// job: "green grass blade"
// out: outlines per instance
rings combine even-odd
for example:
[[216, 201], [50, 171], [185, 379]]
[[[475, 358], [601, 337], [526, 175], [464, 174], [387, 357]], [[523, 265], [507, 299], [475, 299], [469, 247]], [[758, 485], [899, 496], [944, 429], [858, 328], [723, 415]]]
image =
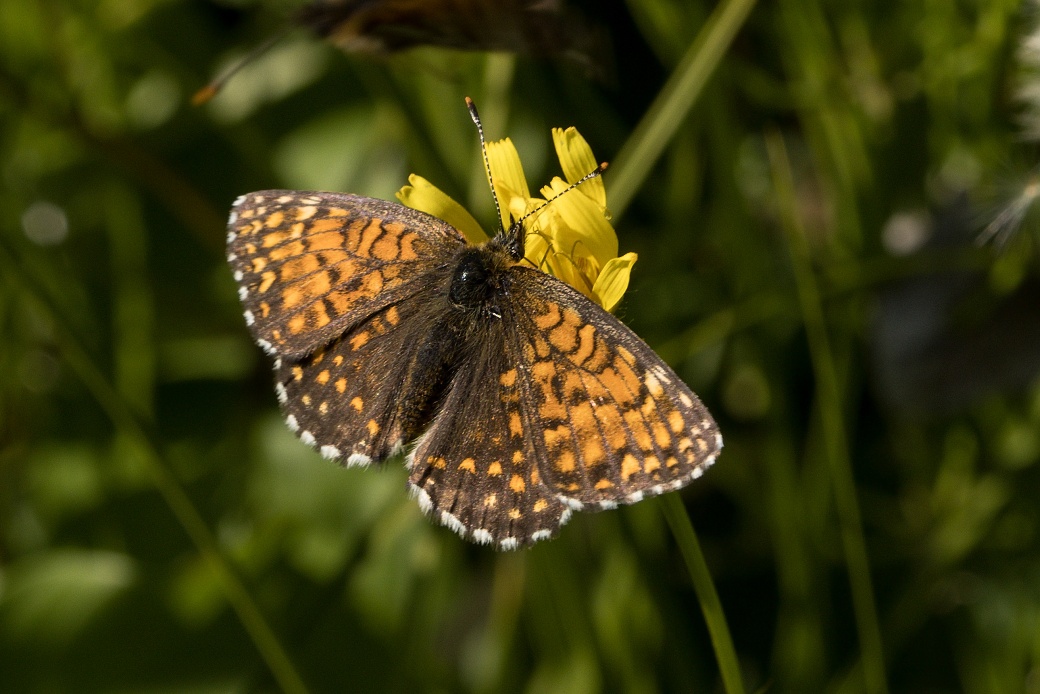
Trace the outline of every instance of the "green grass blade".
[[874, 597], [870, 568], [848, 448], [848, 441], [842, 416], [842, 406], [837, 371], [824, 317], [821, 295], [813, 270], [809, 246], [798, 216], [793, 178], [785, 147], [780, 135], [775, 132], [766, 138], [781, 223], [790, 249], [795, 279], [815, 377], [825, 455], [831, 478], [846, 563], [848, 567], [856, 623], [863, 656], [862, 662], [865, 691], [873, 693], [887, 692], [881, 635]]
[[5, 244], [0, 242], [0, 264], [4, 269], [3, 274], [29, 298], [54, 319], [54, 338], [64, 360], [80, 379], [119, 432], [137, 447], [157, 489], [198, 551], [210, 564], [219, 577], [225, 595], [247, 633], [282, 690], [291, 694], [305, 694], [308, 690], [288, 654], [250, 593], [221, 551], [217, 540], [159, 452], [160, 448], [149, 428], [94, 363], [86, 350], [65, 326], [61, 312], [48, 300], [46, 292], [39, 290], [31, 277], [22, 270], [25, 266]]
[[716, 68], [755, 4], [755, 0], [726, 0], [713, 13], [631, 135], [622, 147], [611, 166], [611, 174], [607, 179], [609, 207], [615, 220], [621, 217], [650, 171], [696, 101], [708, 79]]
[[678, 494], [666, 494], [660, 498], [661, 507], [686, 563], [696, 593], [708, 628], [725, 689], [728, 694], [743, 694], [744, 690], [738, 661], [723, 609], [694, 529]]

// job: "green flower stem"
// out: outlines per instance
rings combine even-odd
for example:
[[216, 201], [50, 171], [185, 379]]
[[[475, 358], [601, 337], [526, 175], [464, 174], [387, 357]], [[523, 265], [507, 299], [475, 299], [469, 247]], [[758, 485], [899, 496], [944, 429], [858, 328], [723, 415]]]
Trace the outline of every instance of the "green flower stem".
[[61, 313], [23, 270], [25, 264], [19, 261], [5, 243], [0, 243], [0, 264], [3, 268], [3, 276], [18, 285], [25, 296], [30, 297], [54, 319], [54, 339], [65, 361], [81, 380], [117, 429], [135, 444], [160, 494], [201, 555], [206, 559], [219, 577], [226, 597], [281, 689], [289, 694], [305, 694], [308, 690], [288, 655], [248, 590], [220, 550], [218, 542], [159, 452], [159, 443], [144, 423], [93, 362], [87, 352], [64, 325]]
[[610, 175], [607, 180], [609, 208], [615, 221], [621, 217], [652, 168], [696, 101], [708, 79], [717, 67], [730, 44], [749, 14], [756, 0], [725, 0], [715, 10], [612, 163]]
[[727, 694], [743, 694], [744, 690], [737, 657], [723, 609], [694, 529], [678, 494], [667, 494], [659, 498], [661, 507], [685, 561], [707, 625], [724, 685]]
[[887, 692], [881, 636], [874, 597], [868, 557], [842, 413], [842, 406], [837, 370], [826, 327], [821, 295], [813, 269], [810, 250], [797, 213], [794, 183], [784, 143], [778, 133], [772, 133], [766, 138], [781, 223], [790, 249], [798, 296], [807, 336], [816, 383], [825, 456], [830, 472], [839, 524], [849, 575], [855, 616], [862, 653], [862, 668], [865, 690], [872, 693]]

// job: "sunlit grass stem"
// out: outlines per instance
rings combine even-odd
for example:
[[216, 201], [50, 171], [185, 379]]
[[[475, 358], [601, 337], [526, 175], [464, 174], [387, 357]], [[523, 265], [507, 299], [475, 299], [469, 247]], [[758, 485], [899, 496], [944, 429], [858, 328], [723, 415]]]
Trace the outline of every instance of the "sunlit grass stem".
[[614, 219], [619, 219], [643, 184], [647, 176], [699, 97], [705, 84], [716, 68], [755, 4], [756, 0], [725, 0], [714, 11], [635, 129], [611, 163], [611, 175], [607, 181], [610, 209]]
[[726, 694], [743, 694], [744, 690], [737, 657], [723, 609], [695, 531], [678, 494], [666, 494], [660, 498], [661, 507], [685, 561], [707, 625]]

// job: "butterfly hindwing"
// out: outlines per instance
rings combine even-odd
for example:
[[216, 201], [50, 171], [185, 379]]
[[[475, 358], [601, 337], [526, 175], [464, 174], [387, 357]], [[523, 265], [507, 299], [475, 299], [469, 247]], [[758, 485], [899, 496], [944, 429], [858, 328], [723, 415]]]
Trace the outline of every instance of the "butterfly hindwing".
[[299, 359], [323, 346], [374, 313], [415, 293], [412, 280], [451, 256], [465, 241], [453, 227], [426, 214], [392, 203], [358, 196], [321, 192], [270, 190], [243, 195], [233, 207], [228, 226], [228, 255], [246, 312], [246, 318], [257, 342], [270, 353]]
[[423, 343], [438, 345], [426, 331], [429, 325], [428, 307], [434, 302], [439, 280], [435, 272], [413, 280], [417, 290], [410, 300], [388, 306], [369, 317], [329, 344], [298, 360], [281, 357], [276, 363], [276, 390], [289, 424], [304, 442], [318, 448], [323, 456], [352, 465], [384, 460], [400, 451], [422, 431], [436, 397], [438, 370], [444, 361], [420, 361]]
[[410, 483], [423, 508], [441, 523], [478, 542], [495, 544], [502, 549], [510, 549], [552, 536], [572, 513], [540, 480], [530, 437], [536, 433], [522, 424], [519, 383], [502, 376], [510, 372], [504, 349], [504, 326], [498, 321], [488, 324], [481, 333], [462, 347], [464, 367], [456, 371], [436, 417], [409, 457]]
[[714, 461], [722, 443], [716, 424], [698, 398], [642, 340], [616, 318], [557, 279], [536, 270], [518, 266], [511, 269], [510, 304], [505, 312], [506, 352], [513, 367], [502, 377], [519, 382], [522, 424], [533, 432], [531, 443], [543, 481], [557, 497], [575, 509], [590, 505], [607, 508], [676, 489], [701, 475]]
[[455, 373], [438, 413], [409, 458], [412, 484], [422, 504], [437, 520], [466, 536], [507, 549], [553, 536], [574, 508], [609, 508], [682, 487], [712, 464], [722, 444], [717, 427], [699, 400], [649, 347], [617, 319], [557, 279], [519, 265], [511, 268], [500, 316], [488, 318], [483, 329], [460, 347], [462, 367]]

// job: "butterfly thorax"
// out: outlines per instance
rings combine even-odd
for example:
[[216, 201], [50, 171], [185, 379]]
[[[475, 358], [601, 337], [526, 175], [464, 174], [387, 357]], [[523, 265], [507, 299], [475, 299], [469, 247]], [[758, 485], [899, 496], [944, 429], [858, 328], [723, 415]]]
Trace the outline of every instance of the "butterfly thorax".
[[509, 278], [507, 269], [515, 264], [499, 236], [479, 246], [469, 246], [458, 252], [447, 295], [452, 307], [470, 313], [475, 313], [479, 318], [501, 317], [497, 300], [508, 288]]
[[439, 399], [461, 365], [472, 361], [475, 357], [474, 350], [487, 343], [487, 331], [496, 329], [503, 316], [502, 303], [509, 289], [509, 268], [515, 264], [498, 237], [481, 245], [463, 247], [455, 255], [448, 269], [446, 288], [447, 308], [433, 309], [436, 317], [430, 320], [431, 330], [411, 341], [412, 351], [405, 370], [401, 392], [408, 395], [397, 400], [397, 431], [405, 441], [414, 439], [426, 428], [439, 403]]

